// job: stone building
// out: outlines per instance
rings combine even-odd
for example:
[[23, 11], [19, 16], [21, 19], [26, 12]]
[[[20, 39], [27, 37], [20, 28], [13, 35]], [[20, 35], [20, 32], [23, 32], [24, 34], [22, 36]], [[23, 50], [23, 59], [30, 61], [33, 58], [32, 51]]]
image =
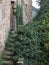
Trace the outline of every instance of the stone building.
[[0, 54], [2, 50], [3, 49], [5, 40], [8, 34], [8, 32], [10, 28], [10, 0], [0, 0]]
[[32, 17], [32, 0], [18, 0], [18, 2], [22, 7], [23, 5], [23, 24], [25, 24], [30, 21], [31, 21]]
[[[0, 0], [0, 53], [1, 53], [4, 47], [4, 44], [6, 39], [8, 35], [9, 30], [12, 28], [12, 25], [15, 30], [16, 27], [15, 22], [16, 24], [15, 19], [15, 17], [13, 13], [14, 10], [16, 6], [17, 0]], [[32, 1], [30, 0], [18, 0], [18, 4], [19, 3], [23, 6], [23, 24], [25, 24], [30, 21], [31, 21], [32, 17]], [[23, 4], [21, 4], [21, 3], [22, 3]]]
[[32, 0], [24, 0], [23, 3], [23, 23], [26, 24], [26, 23], [31, 21], [32, 17]]

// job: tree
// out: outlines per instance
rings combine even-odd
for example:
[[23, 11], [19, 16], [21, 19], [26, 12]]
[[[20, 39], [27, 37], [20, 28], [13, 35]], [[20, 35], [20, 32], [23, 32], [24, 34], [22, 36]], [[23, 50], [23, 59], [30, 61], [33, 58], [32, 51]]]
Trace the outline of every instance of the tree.
[[44, 18], [47, 14], [49, 11], [49, 0], [38, 0], [40, 6], [40, 10], [38, 14], [35, 18], [36, 20], [40, 20]]

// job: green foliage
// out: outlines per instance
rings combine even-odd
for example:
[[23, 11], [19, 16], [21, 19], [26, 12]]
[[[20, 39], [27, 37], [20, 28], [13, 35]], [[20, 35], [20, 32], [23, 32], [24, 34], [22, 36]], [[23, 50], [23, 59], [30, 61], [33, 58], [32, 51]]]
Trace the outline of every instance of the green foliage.
[[[30, 22], [19, 30], [16, 34], [17, 34], [14, 46], [13, 47], [13, 48], [15, 52], [14, 61], [16, 61], [20, 58], [24, 58], [24, 65], [49, 65], [49, 9], [48, 4], [49, 6], [49, 1], [47, 0], [46, 1], [42, 0], [41, 0], [40, 5], [41, 3], [41, 8], [38, 15], [37, 16], [32, 22]], [[18, 16], [17, 14], [16, 18]]]
[[[44, 1], [46, 0], [41, 0], [40, 4], [41, 6], [40, 10], [38, 14], [35, 18], [34, 21], [29, 23], [17, 32], [16, 41], [14, 46], [15, 52], [16, 53], [14, 57], [14, 60], [17, 61], [20, 57], [23, 58], [24, 58], [24, 64], [27, 65], [49, 65], [49, 0]], [[19, 21], [21, 20], [18, 20], [19, 16], [18, 18], [19, 13], [17, 13], [16, 17], [18, 22]], [[20, 11], [18, 10], [21, 9], [17, 7], [17, 11], [16, 12]]]
[[[43, 1], [45, 0], [41, 0], [40, 4], [41, 6], [40, 10], [37, 16], [38, 17], [34, 17], [36, 18], [31, 22], [26, 25], [21, 29], [17, 32], [16, 40], [14, 48], [15, 50], [15, 54], [16, 52], [14, 59], [16, 62], [20, 57], [23, 58], [24, 58], [24, 64], [27, 65], [49, 65], [49, 0]], [[44, 3], [44, 4], [43, 5], [43, 3]]]
[[15, 54], [14, 60], [16, 61], [20, 58], [24, 58], [24, 64], [27, 65], [49, 65], [49, 21], [48, 16], [45, 16], [45, 18], [38, 22], [36, 21], [31, 22], [26, 25], [21, 29], [17, 32], [17, 35], [15, 45], [14, 47], [16, 55]]
[[16, 6], [16, 10], [15, 14], [16, 18], [16, 24], [18, 25], [22, 25], [23, 23], [23, 13], [22, 8], [23, 10], [22, 5], [21, 7], [18, 3]]
[[40, 10], [38, 14], [35, 19], [36, 20], [40, 20], [44, 18], [47, 14], [49, 11], [49, 0], [37, 0], [41, 2], [39, 2], [40, 6]]
[[2, 65], [2, 61], [0, 57], [0, 65]]

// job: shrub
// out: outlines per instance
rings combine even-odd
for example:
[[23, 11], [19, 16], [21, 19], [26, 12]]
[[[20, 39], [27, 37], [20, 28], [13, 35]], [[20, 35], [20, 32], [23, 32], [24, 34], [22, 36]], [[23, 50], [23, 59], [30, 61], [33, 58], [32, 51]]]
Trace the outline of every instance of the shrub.
[[26, 25], [21, 29], [17, 32], [17, 35], [15, 44], [14, 48], [15, 50], [15, 54], [16, 52], [14, 59], [16, 61], [20, 58], [24, 58], [24, 64], [27, 65], [49, 65], [49, 19], [47, 15], [45, 18], [40, 21], [36, 22], [38, 21], [35, 21], [31, 22]]
[[0, 57], [0, 65], [2, 65], [2, 61]]

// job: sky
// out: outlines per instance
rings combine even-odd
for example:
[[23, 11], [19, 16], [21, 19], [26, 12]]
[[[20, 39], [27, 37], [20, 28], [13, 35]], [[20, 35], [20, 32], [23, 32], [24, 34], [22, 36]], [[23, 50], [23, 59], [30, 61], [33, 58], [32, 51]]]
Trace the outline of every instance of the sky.
[[36, 1], [38, 0], [32, 0], [32, 5], [38, 9], [39, 8], [41, 7], [39, 6], [38, 5]]

